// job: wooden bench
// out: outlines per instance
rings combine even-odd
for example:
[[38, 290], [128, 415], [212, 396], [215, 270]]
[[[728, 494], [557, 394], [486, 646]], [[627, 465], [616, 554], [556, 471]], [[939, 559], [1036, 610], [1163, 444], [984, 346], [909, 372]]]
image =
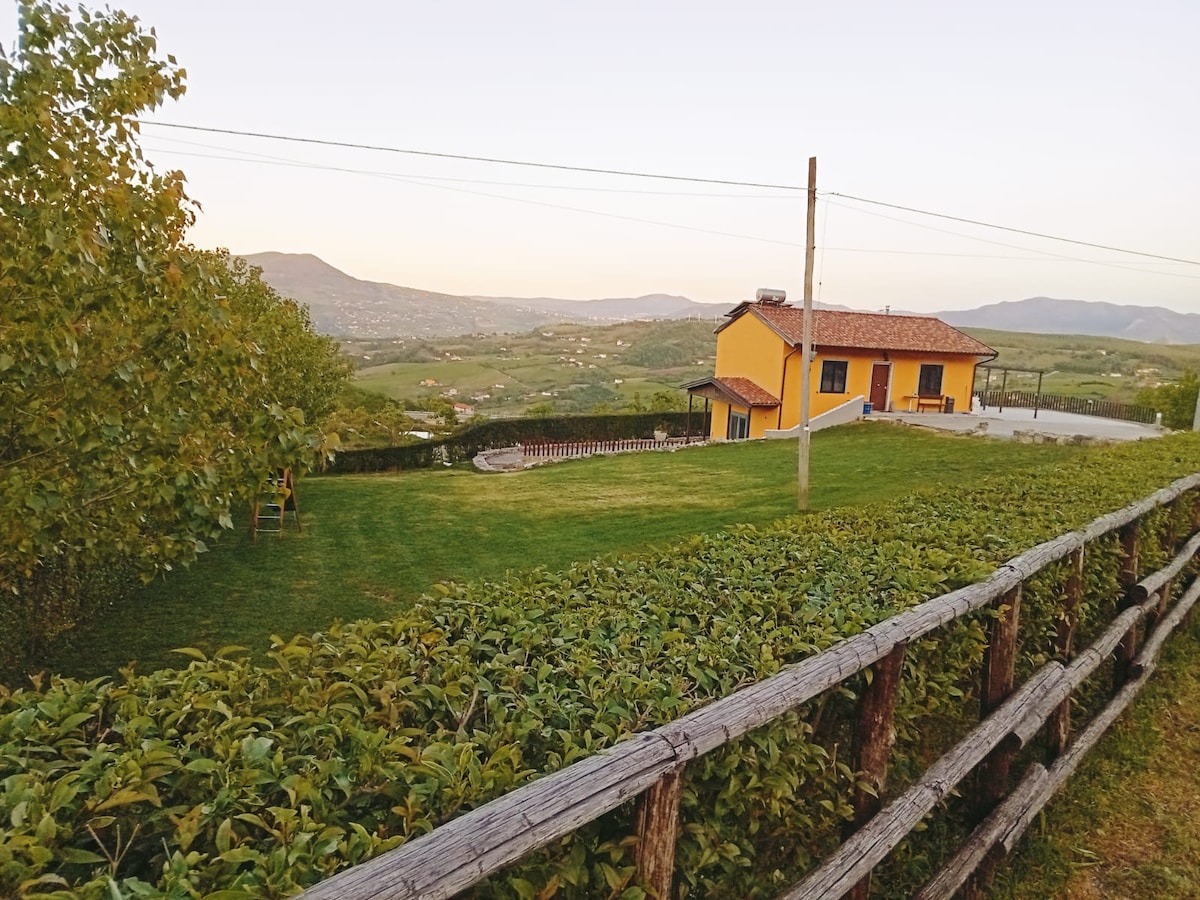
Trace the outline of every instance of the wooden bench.
[[945, 403], [945, 395], [937, 394], [918, 394], [916, 397], [916, 408], [918, 412], [928, 409], [938, 412], [943, 410]]

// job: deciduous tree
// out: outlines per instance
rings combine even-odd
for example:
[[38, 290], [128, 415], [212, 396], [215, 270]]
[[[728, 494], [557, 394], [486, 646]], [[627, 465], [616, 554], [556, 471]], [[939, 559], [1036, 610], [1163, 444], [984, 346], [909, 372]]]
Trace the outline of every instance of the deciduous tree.
[[307, 307], [281, 295], [261, 277], [261, 269], [224, 250], [201, 253], [200, 260], [218, 302], [227, 306], [233, 331], [250, 354], [253, 367], [258, 376], [250, 386], [261, 391], [249, 406], [258, 407], [276, 404], [301, 410], [307, 423], [317, 425], [332, 412], [350, 376], [350, 365], [332, 338], [314, 331]]
[[[72, 14], [65, 6], [20, 0], [18, 45], [0, 57], [0, 597], [0, 630], [16, 621], [60, 628], [70, 622], [50, 623], [51, 597], [86, 575], [120, 561], [147, 574], [189, 560], [232, 521], [231, 512], [272, 468], [304, 465], [323, 440], [305, 413], [321, 411], [323, 390], [263, 349], [303, 329], [294, 309], [275, 308], [260, 282], [227, 256], [198, 254], [184, 239], [194, 216], [181, 173], [154, 168], [139, 149], [137, 116], [184, 92], [184, 72], [171, 57], [159, 58], [153, 33], [122, 12]], [[306, 365], [326, 349], [301, 340]]]

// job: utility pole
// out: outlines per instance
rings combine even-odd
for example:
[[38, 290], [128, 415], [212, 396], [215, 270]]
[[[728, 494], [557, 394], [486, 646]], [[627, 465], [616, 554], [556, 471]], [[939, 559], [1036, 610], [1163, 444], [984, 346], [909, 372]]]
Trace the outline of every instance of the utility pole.
[[1193, 423], [1193, 431], [1200, 431], [1200, 394], [1198, 394], [1196, 407], [1195, 409]]
[[799, 457], [799, 511], [807, 511], [809, 507], [810, 410], [812, 335], [812, 292], [815, 246], [816, 164], [816, 157], [810, 157], [809, 162], [807, 216], [807, 233], [805, 259], [803, 324], [802, 328]]

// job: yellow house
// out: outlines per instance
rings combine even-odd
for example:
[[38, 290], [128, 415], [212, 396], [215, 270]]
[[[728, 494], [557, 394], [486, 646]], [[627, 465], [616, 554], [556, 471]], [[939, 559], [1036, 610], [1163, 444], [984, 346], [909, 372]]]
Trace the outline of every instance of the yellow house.
[[[962, 411], [969, 410], [976, 366], [996, 356], [994, 349], [933, 317], [814, 310], [810, 413], [813, 418], [852, 401], [871, 403], [875, 410]], [[711, 439], [762, 438], [766, 431], [794, 428], [800, 421], [802, 309], [771, 299], [739, 304], [718, 329], [715, 376], [684, 385], [688, 392], [711, 403]]]

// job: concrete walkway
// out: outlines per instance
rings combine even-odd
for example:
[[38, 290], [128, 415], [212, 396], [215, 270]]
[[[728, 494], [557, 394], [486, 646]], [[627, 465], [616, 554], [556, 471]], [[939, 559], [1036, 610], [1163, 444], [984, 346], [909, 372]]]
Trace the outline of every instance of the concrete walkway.
[[990, 436], [1008, 438], [1025, 435], [1041, 435], [1055, 439], [1066, 438], [1100, 441], [1124, 441], [1161, 436], [1168, 431], [1162, 427], [1089, 416], [1043, 410], [1039, 410], [1035, 420], [1033, 409], [1005, 408], [1001, 413], [995, 406], [976, 413], [911, 413], [907, 412], [871, 413], [865, 420], [898, 421], [911, 425], [964, 433], [985, 433]]
[[482, 471], [491, 472], [503, 472], [520, 471], [525, 468], [525, 462], [520, 445], [512, 447], [483, 451], [476, 456], [473, 461], [476, 468]]

